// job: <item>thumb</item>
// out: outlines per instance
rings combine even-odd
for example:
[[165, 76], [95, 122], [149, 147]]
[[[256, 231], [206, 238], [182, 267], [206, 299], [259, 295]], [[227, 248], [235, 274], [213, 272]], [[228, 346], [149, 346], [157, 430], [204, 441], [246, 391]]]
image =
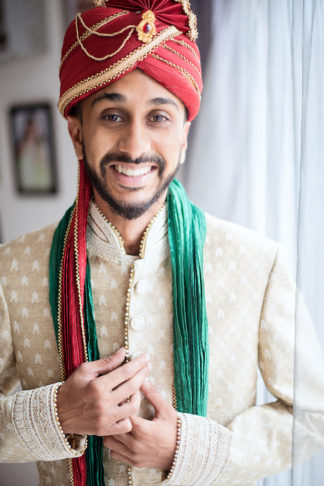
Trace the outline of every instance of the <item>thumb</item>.
[[168, 410], [170, 406], [169, 405], [167, 401], [165, 400], [157, 389], [151, 382], [148, 378], [143, 384], [141, 388], [141, 390], [149, 401], [152, 404], [156, 411], [156, 416], [159, 415], [163, 415], [164, 412]]
[[95, 372], [97, 376], [106, 374], [112, 371], [120, 366], [124, 362], [126, 354], [125, 348], [118, 349], [118, 351], [111, 355], [90, 363], [92, 367], [92, 371]]

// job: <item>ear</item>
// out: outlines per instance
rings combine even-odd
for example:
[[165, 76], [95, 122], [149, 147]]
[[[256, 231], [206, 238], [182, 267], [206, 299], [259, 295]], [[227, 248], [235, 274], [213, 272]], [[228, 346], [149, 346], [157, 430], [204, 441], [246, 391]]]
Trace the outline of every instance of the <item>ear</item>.
[[181, 148], [182, 149], [181, 153], [180, 164], [184, 164], [186, 156], [186, 153], [188, 145], [188, 136], [191, 125], [191, 122], [186, 121], [184, 125], [183, 136], [183, 140]]
[[78, 159], [79, 160], [83, 159], [82, 140], [82, 126], [79, 117], [73, 116], [69, 116], [67, 117], [68, 125], [68, 129], [72, 142], [74, 146], [75, 152]]

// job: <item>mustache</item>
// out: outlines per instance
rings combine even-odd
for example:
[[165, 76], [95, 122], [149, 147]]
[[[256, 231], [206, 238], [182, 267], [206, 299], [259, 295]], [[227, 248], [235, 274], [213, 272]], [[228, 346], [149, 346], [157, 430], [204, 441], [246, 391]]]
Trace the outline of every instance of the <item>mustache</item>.
[[100, 163], [100, 167], [101, 175], [105, 176], [106, 171], [106, 167], [109, 163], [114, 162], [119, 162], [139, 165], [143, 163], [152, 163], [157, 165], [160, 174], [162, 173], [166, 165], [165, 160], [161, 157], [155, 154], [144, 154], [139, 157], [135, 159], [126, 154], [122, 153], [114, 153], [110, 152], [105, 155], [102, 159]]

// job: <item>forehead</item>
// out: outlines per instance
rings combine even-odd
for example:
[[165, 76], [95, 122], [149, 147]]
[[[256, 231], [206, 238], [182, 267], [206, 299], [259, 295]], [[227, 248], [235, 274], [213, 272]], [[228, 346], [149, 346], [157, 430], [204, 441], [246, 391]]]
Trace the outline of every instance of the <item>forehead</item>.
[[[162, 105], [168, 103], [184, 110], [184, 105], [180, 99], [159, 83], [139, 69], [136, 69], [108, 86], [103, 88], [90, 96], [83, 101], [89, 106], [93, 106], [98, 101], [104, 100], [119, 101], [125, 103], [135, 101], [138, 103], [146, 104], [153, 100], [160, 100]], [[120, 97], [116, 96], [112, 98], [104, 95], [107, 94], [107, 95], [112, 94], [121, 95]]]

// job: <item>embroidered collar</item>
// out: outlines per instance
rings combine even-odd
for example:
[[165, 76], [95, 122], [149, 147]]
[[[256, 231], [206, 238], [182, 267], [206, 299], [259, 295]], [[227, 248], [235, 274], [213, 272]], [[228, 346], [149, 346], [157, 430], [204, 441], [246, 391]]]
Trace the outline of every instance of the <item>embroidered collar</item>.
[[88, 222], [86, 239], [88, 252], [96, 255], [107, 260], [112, 260], [118, 263], [122, 264], [132, 263], [136, 260], [142, 260], [146, 262], [160, 261], [164, 259], [169, 253], [167, 218], [167, 209], [165, 204], [146, 229], [144, 234], [142, 251], [140, 256], [127, 255], [122, 238], [118, 231], [105, 217], [95, 203], [91, 200], [89, 208]]

